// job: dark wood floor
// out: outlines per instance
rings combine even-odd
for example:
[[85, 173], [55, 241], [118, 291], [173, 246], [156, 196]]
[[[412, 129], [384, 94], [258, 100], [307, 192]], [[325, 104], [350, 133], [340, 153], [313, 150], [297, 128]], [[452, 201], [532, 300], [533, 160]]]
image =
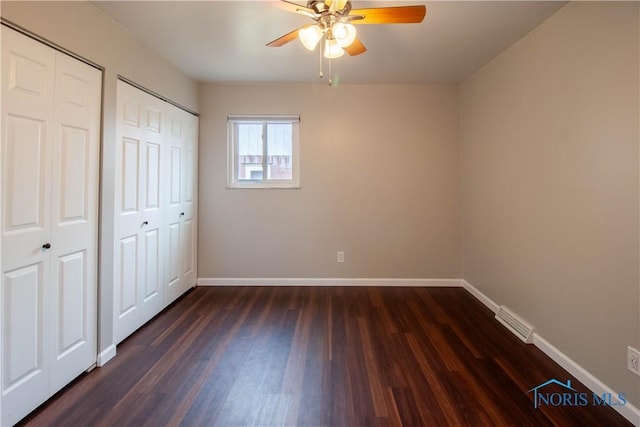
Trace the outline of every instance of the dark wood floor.
[[493, 314], [461, 288], [427, 288], [253, 287], [249, 288], [196, 288], [119, 346], [117, 356], [105, 366], [81, 377], [24, 421], [25, 425], [86, 426], [154, 426], [173, 425], [196, 426], [214, 425], [227, 426], [438, 426], [453, 425], [482, 426], [615, 426], [630, 425], [610, 407], [534, 407], [530, 389], [554, 377], [563, 382], [570, 378], [577, 391], [589, 391], [534, 346], [523, 344], [493, 319]]

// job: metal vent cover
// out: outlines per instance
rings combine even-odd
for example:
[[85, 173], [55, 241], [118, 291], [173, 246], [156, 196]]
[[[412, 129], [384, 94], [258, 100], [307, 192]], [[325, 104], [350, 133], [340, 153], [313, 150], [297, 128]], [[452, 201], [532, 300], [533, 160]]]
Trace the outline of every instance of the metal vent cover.
[[533, 327], [522, 320], [504, 306], [500, 306], [495, 316], [496, 319], [525, 343], [530, 344], [533, 342]]

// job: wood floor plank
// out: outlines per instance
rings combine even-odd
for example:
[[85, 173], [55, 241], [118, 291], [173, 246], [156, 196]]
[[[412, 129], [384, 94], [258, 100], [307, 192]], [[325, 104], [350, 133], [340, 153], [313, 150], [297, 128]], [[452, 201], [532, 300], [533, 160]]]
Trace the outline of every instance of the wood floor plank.
[[534, 346], [524, 344], [493, 319], [493, 313], [461, 288], [296, 287], [213, 287], [193, 289], [120, 345], [117, 356], [105, 366], [80, 377], [20, 423], [25, 426], [333, 426], [631, 426], [610, 407], [534, 407], [530, 389], [550, 379], [569, 380], [578, 391], [588, 390]]

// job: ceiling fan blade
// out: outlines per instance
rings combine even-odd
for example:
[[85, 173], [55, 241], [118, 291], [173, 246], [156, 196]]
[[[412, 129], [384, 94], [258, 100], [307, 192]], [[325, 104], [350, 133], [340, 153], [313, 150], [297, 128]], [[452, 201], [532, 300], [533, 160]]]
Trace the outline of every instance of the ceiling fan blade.
[[352, 44], [344, 49], [349, 55], [354, 56], [364, 53], [367, 49], [363, 44], [357, 37]]
[[294, 40], [298, 37], [298, 34], [299, 30], [303, 29], [310, 26], [311, 25], [305, 25], [286, 34], [268, 43], [266, 46], [271, 47], [279, 47]]
[[377, 8], [353, 9], [349, 12], [349, 17], [363, 16], [362, 19], [355, 18], [350, 22], [353, 24], [378, 24], [401, 23], [418, 23], [422, 22], [426, 14], [426, 6], [421, 5], [417, 6], [410, 6], [388, 7]]
[[303, 15], [313, 17], [317, 16], [314, 10], [309, 8], [304, 5], [300, 5], [287, 0], [281, 0], [280, 2], [275, 4], [275, 6], [283, 10], [291, 12], [303, 14]]

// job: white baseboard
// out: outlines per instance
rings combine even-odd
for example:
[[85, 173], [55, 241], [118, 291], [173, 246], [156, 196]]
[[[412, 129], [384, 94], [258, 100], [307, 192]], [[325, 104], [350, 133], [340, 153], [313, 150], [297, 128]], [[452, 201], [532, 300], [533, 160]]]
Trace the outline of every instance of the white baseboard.
[[377, 286], [400, 287], [461, 287], [463, 282], [459, 279], [413, 279], [391, 278], [387, 279], [373, 278], [199, 278], [197, 282], [198, 286]]
[[493, 301], [484, 294], [470, 284], [466, 280], [462, 280], [462, 287], [466, 290], [487, 307], [495, 313], [497, 313], [499, 307], [500, 306]]
[[112, 344], [98, 354], [97, 359], [97, 366], [100, 367], [104, 366], [107, 362], [116, 356], [116, 345]]
[[[539, 335], [534, 332], [533, 344], [535, 345], [553, 360], [570, 373], [593, 392], [601, 396], [605, 393], [609, 393], [616, 395], [617, 393], [589, 372], [583, 368]], [[640, 427], [640, 410], [628, 402], [623, 406], [613, 406], [613, 408], [633, 424]]]
[[[593, 392], [601, 396], [605, 393], [609, 393], [616, 395], [617, 393], [550, 343], [534, 331], [533, 344], [582, 383]], [[612, 406], [614, 409], [634, 425], [640, 426], [640, 410], [628, 402], [623, 406]], [[465, 280], [462, 280], [462, 286], [477, 299], [485, 305], [495, 313], [500, 306]]]

